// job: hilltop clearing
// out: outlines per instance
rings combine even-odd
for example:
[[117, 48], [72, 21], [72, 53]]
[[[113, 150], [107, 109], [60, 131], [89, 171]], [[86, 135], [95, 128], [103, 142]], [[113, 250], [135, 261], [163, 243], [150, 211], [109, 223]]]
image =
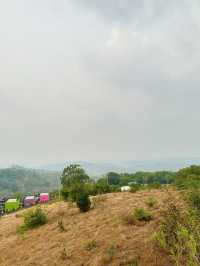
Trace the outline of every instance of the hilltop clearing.
[[[57, 265], [82, 266], [124, 265], [159, 266], [172, 266], [169, 256], [154, 250], [152, 242], [152, 235], [157, 229], [160, 222], [162, 212], [170, 200], [179, 205], [181, 205], [180, 197], [177, 191], [172, 189], [164, 189], [162, 190], [140, 191], [136, 193], [113, 193], [95, 197], [93, 198], [94, 208], [86, 213], [80, 213], [78, 209], [65, 202], [58, 202], [42, 206], [48, 217], [48, 223], [36, 229], [29, 231], [22, 235], [16, 234], [16, 227], [23, 222], [22, 214], [24, 210], [0, 218], [0, 265], [5, 266], [17, 266], [44, 265], [53, 266]], [[153, 216], [153, 220], [146, 222], [142, 222], [135, 225], [128, 225], [124, 223], [123, 217], [134, 211], [135, 208], [143, 208], [151, 212]], [[154, 197], [158, 203], [154, 208], [148, 207], [146, 203], [149, 197]]]

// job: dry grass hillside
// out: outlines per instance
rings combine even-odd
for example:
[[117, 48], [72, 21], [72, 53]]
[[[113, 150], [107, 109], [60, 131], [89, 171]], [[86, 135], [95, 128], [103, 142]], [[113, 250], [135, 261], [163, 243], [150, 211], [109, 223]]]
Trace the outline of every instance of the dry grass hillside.
[[[16, 227], [23, 222], [22, 213], [23, 211], [0, 218], [0, 266], [37, 266], [41, 265], [56, 266], [68, 265], [81, 266], [97, 266], [110, 265], [117, 266], [124, 265], [135, 266], [133, 265], [150, 266], [156, 265], [165, 266], [171, 266], [170, 258], [167, 255], [154, 250], [151, 239], [153, 234], [158, 227], [162, 212], [166, 207], [166, 203], [170, 200], [179, 204], [179, 196], [176, 190], [160, 190], [142, 191], [135, 193], [116, 193], [99, 196], [93, 199], [95, 207], [87, 213], [79, 213], [78, 209], [67, 203], [61, 202], [46, 205], [42, 207], [48, 215], [48, 223], [36, 229], [29, 231], [22, 235], [16, 234]], [[123, 217], [138, 207], [142, 207], [152, 212], [153, 216], [153, 220], [149, 222], [142, 222], [135, 225], [128, 225], [124, 223]], [[152, 196], [158, 200], [158, 205], [153, 208], [148, 207], [145, 202]], [[62, 220], [64, 231], [59, 227], [57, 222]], [[138, 265], [135, 261], [139, 261]]]

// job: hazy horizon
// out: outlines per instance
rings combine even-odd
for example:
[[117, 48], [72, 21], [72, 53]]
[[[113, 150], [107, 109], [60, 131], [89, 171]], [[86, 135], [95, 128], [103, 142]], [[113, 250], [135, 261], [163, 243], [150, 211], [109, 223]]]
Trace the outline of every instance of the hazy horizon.
[[0, 165], [23, 164], [43, 164], [70, 160], [93, 161], [114, 161], [149, 160], [171, 158], [198, 158], [200, 141], [199, 105], [200, 89], [199, 67], [200, 63], [200, 2], [196, 0], [151, 1], [143, 0], [92, 0], [41, 0], [30, 0], [6, 1], [0, 0], [0, 110]]

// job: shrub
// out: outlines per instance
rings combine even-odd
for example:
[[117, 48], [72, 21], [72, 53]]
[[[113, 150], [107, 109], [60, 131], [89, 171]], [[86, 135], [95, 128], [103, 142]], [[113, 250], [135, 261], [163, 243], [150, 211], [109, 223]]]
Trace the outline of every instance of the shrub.
[[77, 206], [80, 210], [81, 212], [85, 212], [89, 211], [91, 204], [91, 200], [90, 202], [89, 196], [87, 192], [82, 192], [78, 194], [76, 198], [76, 202]]
[[50, 197], [51, 201], [54, 200], [52, 201], [56, 201], [60, 200], [60, 197], [62, 193], [62, 189], [61, 192], [59, 190], [55, 190], [50, 192]]
[[22, 226], [25, 230], [32, 229], [44, 224], [47, 222], [47, 218], [45, 213], [43, 212], [41, 208], [40, 209], [39, 207], [34, 210], [31, 210], [26, 213], [25, 212], [24, 219], [24, 224]]
[[163, 186], [159, 183], [153, 183], [149, 184], [145, 187], [148, 189], [161, 189], [162, 187]]
[[197, 190], [192, 190], [189, 194], [188, 201], [189, 199], [189, 202], [193, 208], [198, 209], [196, 210], [200, 211], [200, 192]]
[[62, 197], [66, 202], [68, 200], [69, 196], [69, 190], [68, 189], [64, 187], [63, 189], [62, 187], [61, 193]]
[[152, 214], [147, 211], [146, 211], [142, 208], [136, 208], [133, 214], [134, 218], [139, 221], [150, 221], [152, 218]]
[[155, 206], [156, 204], [157, 206], [158, 201], [153, 197], [149, 197], [146, 202], [146, 205], [151, 208]]
[[111, 188], [107, 183], [100, 180], [99, 179], [95, 185], [95, 188], [96, 194], [102, 194], [109, 193], [111, 192]]
[[65, 201], [69, 201], [76, 202], [77, 200], [78, 195], [87, 191], [87, 186], [84, 184], [75, 184], [69, 187], [63, 187], [61, 191], [62, 196]]
[[113, 193], [117, 192], [121, 192], [121, 187], [116, 185], [110, 185], [110, 192], [114, 192]]
[[137, 221], [150, 221], [152, 218], [152, 214], [151, 214], [143, 209], [144, 208], [136, 208], [134, 212], [123, 216], [123, 220], [126, 225], [136, 225], [137, 223]]
[[123, 220], [125, 224], [130, 225], [134, 225], [138, 222], [137, 221], [141, 222], [139, 221], [150, 221], [152, 218], [152, 214], [147, 211], [146, 211], [142, 208], [136, 208], [134, 212], [123, 216]]
[[195, 266], [199, 265], [198, 260], [199, 254], [200, 228], [199, 223], [199, 219], [193, 211], [181, 212], [174, 204], [170, 204], [167, 210], [164, 215], [159, 231], [153, 236], [153, 240], [156, 246], [163, 249], [168, 252], [176, 266], [188, 265]]
[[178, 225], [181, 224], [182, 220], [181, 214], [179, 210], [174, 204], [170, 204], [166, 212], [164, 212], [164, 218], [163, 218], [160, 230], [161, 233], [160, 238], [164, 240], [165, 240], [165, 245], [168, 249], [169, 248], [174, 245], [175, 241], [176, 243], [177, 235]]

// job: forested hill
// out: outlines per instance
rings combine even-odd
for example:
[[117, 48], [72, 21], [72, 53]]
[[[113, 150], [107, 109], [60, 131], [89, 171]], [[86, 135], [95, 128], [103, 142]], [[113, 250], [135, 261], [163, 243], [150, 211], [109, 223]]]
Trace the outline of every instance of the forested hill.
[[4, 169], [0, 169], [0, 196], [3, 195], [11, 195], [17, 192], [31, 193], [35, 192], [50, 191], [58, 187], [58, 182], [60, 174], [59, 172], [53, 171], [38, 170], [25, 168], [17, 166], [12, 167]]

